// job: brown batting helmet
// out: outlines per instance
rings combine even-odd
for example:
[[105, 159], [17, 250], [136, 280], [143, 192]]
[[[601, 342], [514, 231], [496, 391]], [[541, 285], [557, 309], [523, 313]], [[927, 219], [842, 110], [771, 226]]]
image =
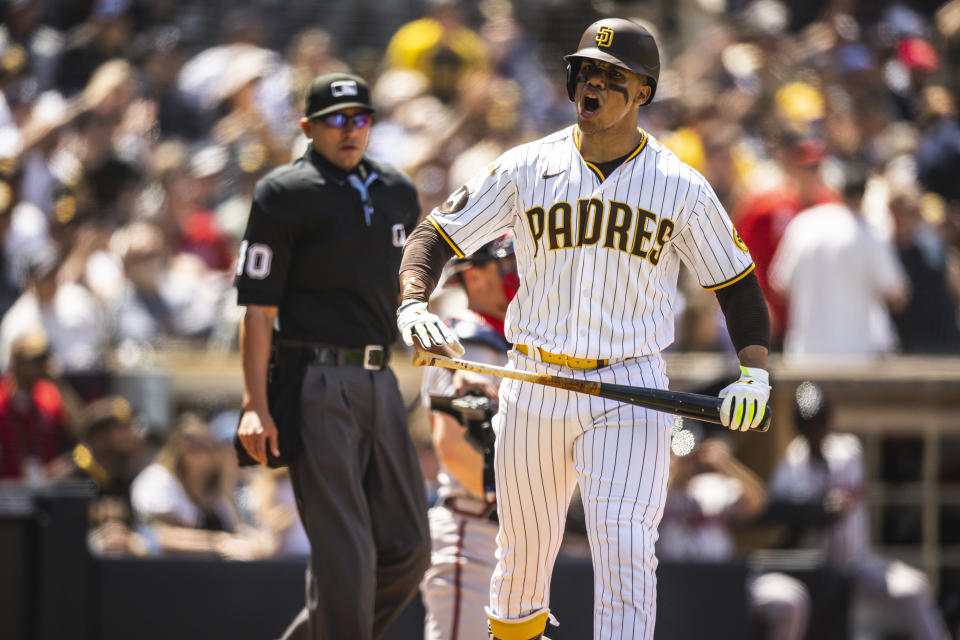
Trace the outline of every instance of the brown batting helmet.
[[567, 67], [567, 90], [569, 99], [573, 101], [580, 67], [583, 57], [610, 63], [646, 77], [652, 90], [648, 103], [653, 99], [660, 71], [660, 61], [658, 48], [653, 37], [646, 28], [630, 20], [618, 18], [606, 18], [591, 24], [582, 35], [577, 51], [564, 57]]

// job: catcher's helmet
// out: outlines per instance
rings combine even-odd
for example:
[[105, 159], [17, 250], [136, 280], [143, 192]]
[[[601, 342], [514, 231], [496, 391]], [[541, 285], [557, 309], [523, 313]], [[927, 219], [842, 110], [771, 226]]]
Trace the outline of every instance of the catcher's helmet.
[[589, 26], [582, 35], [577, 51], [564, 57], [567, 67], [567, 91], [569, 99], [573, 102], [580, 65], [584, 57], [610, 63], [647, 77], [648, 83], [652, 90], [648, 103], [653, 99], [660, 71], [660, 63], [658, 47], [653, 37], [646, 28], [632, 21], [619, 18], [607, 18], [598, 21]]
[[470, 267], [482, 265], [494, 260], [500, 260], [514, 255], [513, 236], [506, 234], [482, 246], [470, 255], [452, 260], [448, 266], [448, 277], [447, 284], [452, 284], [458, 282], [460, 273]]

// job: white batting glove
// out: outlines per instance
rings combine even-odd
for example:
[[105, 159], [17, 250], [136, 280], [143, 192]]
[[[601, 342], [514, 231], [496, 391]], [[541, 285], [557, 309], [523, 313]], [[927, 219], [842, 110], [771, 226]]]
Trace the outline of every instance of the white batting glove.
[[428, 311], [426, 302], [418, 301], [404, 301], [397, 310], [397, 325], [404, 341], [409, 346], [414, 346], [413, 338], [415, 334], [424, 349], [428, 349], [432, 346], [447, 346], [458, 355], [464, 354], [464, 348], [455, 334], [438, 316]]
[[732, 430], [748, 431], [759, 426], [763, 418], [770, 393], [769, 376], [768, 372], [761, 368], [753, 368], [741, 366], [741, 376], [737, 381], [729, 385], [719, 392], [718, 397], [724, 400], [719, 411], [722, 424]]

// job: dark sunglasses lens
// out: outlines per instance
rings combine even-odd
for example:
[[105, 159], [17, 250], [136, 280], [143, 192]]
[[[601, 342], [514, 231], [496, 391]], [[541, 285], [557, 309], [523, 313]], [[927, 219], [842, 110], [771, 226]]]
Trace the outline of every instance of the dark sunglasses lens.
[[324, 123], [327, 127], [337, 129], [344, 128], [347, 124], [347, 122], [352, 120], [354, 126], [358, 128], [362, 128], [367, 126], [371, 123], [372, 119], [371, 115], [367, 113], [358, 114], [351, 117], [341, 113], [335, 113], [327, 116], [323, 118]]

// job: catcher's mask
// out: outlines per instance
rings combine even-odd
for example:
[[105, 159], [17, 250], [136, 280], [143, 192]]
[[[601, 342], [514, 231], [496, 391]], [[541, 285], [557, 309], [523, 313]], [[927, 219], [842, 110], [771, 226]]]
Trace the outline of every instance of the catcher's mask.
[[575, 90], [582, 60], [588, 58], [610, 63], [646, 77], [652, 93], [645, 104], [651, 102], [655, 93], [660, 70], [659, 52], [655, 40], [646, 28], [629, 20], [618, 18], [607, 18], [598, 21], [589, 26], [581, 37], [577, 51], [564, 57], [567, 71], [567, 92], [570, 100], [575, 101]]
[[473, 266], [480, 266], [496, 260], [497, 262], [505, 297], [508, 302], [514, 297], [519, 287], [519, 282], [514, 255], [513, 239], [512, 235], [506, 234], [484, 245], [471, 255], [458, 259], [453, 260], [448, 267], [449, 273], [446, 284], [451, 285], [461, 282], [462, 272]]

